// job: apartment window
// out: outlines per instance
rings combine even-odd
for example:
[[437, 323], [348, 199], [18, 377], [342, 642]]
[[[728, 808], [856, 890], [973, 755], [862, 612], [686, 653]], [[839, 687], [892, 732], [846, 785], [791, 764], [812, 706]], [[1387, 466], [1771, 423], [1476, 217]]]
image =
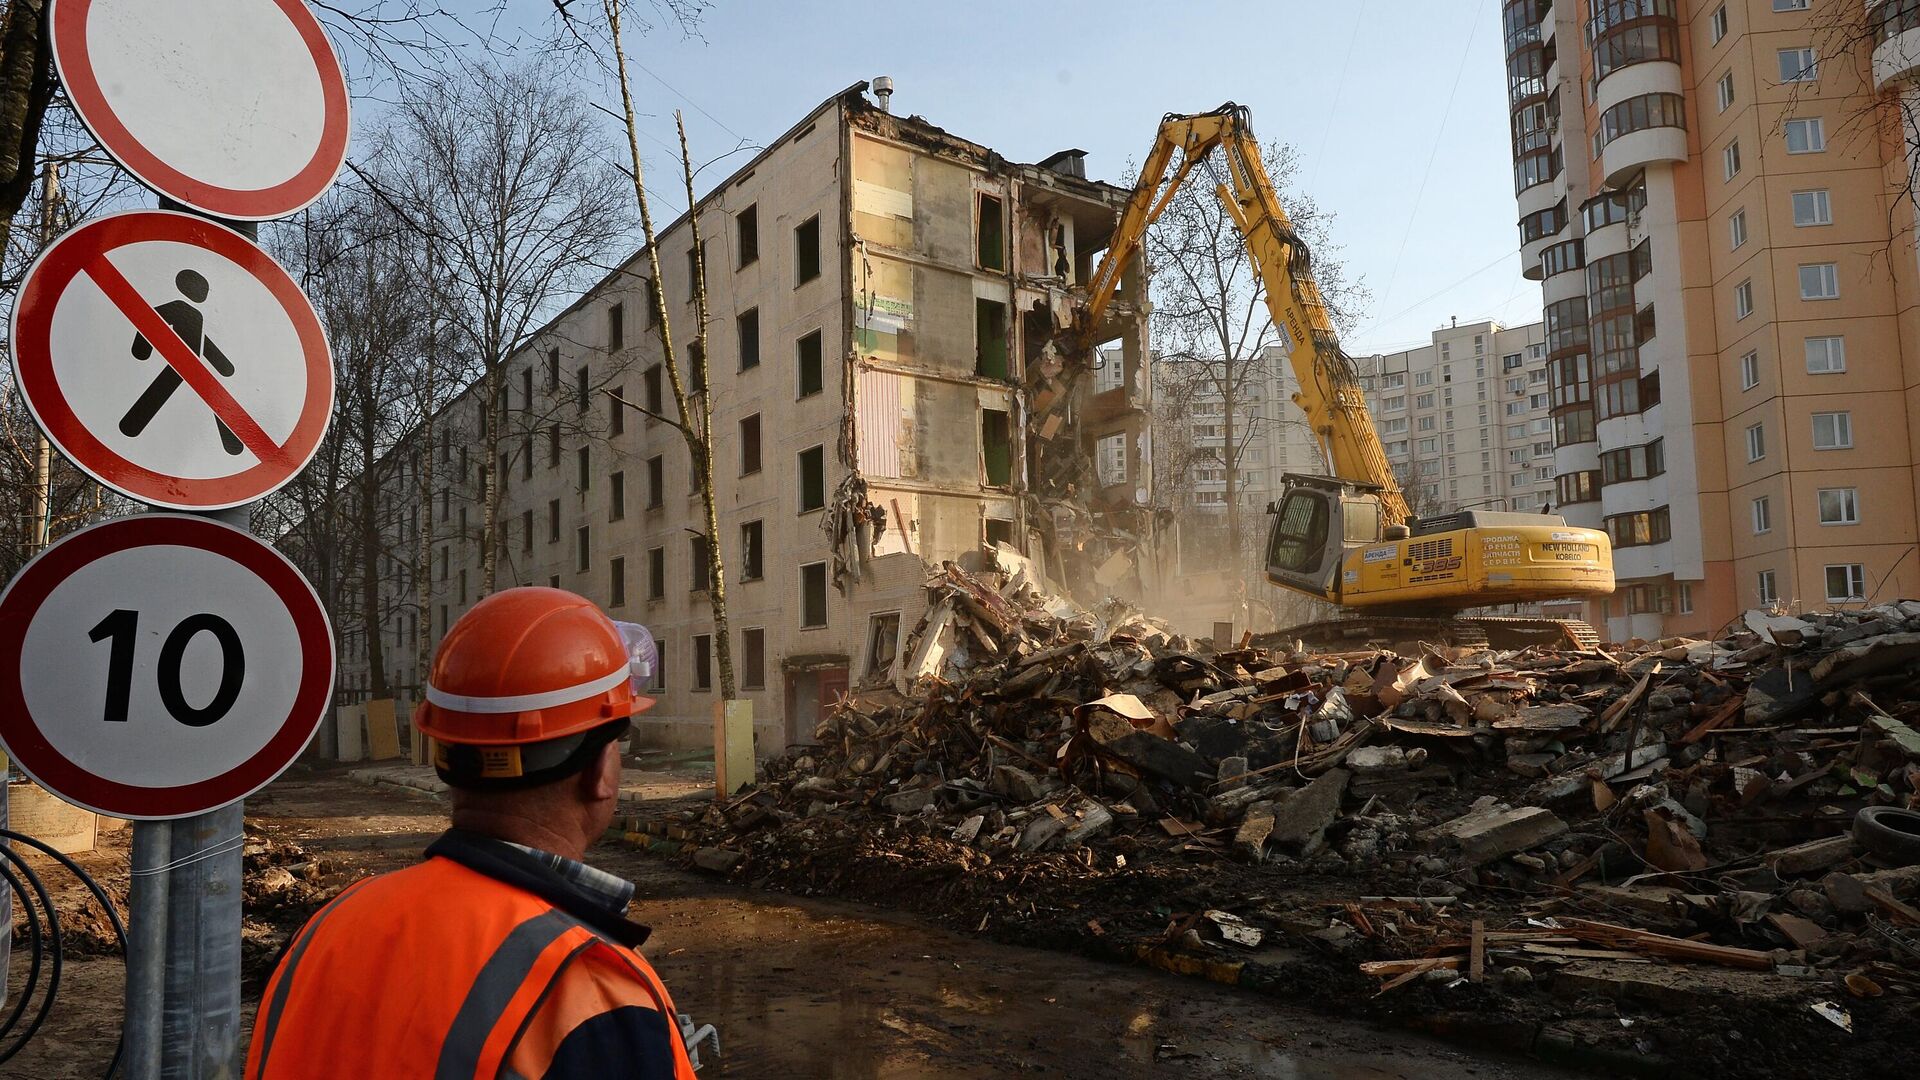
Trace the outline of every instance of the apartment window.
[[523, 480], [531, 479], [533, 471], [534, 447], [533, 439], [531, 435], [523, 437], [520, 454], [521, 466], [520, 472]]
[[550, 348], [547, 354], [546, 361], [547, 370], [546, 387], [549, 392], [558, 391], [560, 379], [560, 353], [558, 348]]
[[1759, 375], [1757, 351], [1750, 351], [1740, 358], [1740, 367], [1741, 389], [1744, 391], [1754, 389], [1759, 384]]
[[589, 526], [583, 525], [576, 529], [576, 570], [581, 573], [587, 572], [590, 565], [590, 542]]
[[1753, 292], [1751, 280], [1746, 280], [1737, 285], [1735, 289], [1735, 309], [1736, 319], [1744, 319], [1753, 313]]
[[825, 508], [824, 450], [820, 445], [800, 452], [797, 456], [799, 479], [800, 512], [805, 513]]
[[1775, 570], [1764, 570], [1757, 573], [1756, 594], [1758, 602], [1763, 605], [1774, 604], [1778, 599]]
[[465, 567], [458, 572], [458, 596], [460, 605], [465, 606], [469, 601], [468, 571]]
[[765, 689], [765, 632], [763, 628], [746, 628], [741, 631], [742, 660], [740, 675], [740, 687], [744, 690]]
[[1819, 522], [1822, 526], [1859, 524], [1858, 498], [1856, 487], [1818, 489], [1818, 500]]
[[1825, 188], [1792, 193], [1793, 220], [1796, 227], [1804, 227], [1830, 225], [1832, 222], [1829, 193]]
[[976, 374], [986, 378], [1004, 380], [1009, 377], [1007, 333], [1007, 307], [1003, 302], [976, 297]]
[[1835, 299], [1839, 296], [1836, 264], [1830, 263], [1802, 264], [1798, 269], [1801, 298], [1805, 301]]
[[1603, 525], [1615, 547], [1620, 548], [1665, 543], [1671, 539], [1669, 507], [1662, 506], [1652, 510], [1609, 516], [1603, 519]]
[[656, 650], [656, 663], [650, 688], [655, 691], [663, 691], [667, 689], [668, 645], [666, 641], [656, 638], [655, 644]]
[[655, 547], [648, 550], [648, 600], [659, 600], [664, 598], [666, 577], [665, 552], [664, 547]]
[[1004, 220], [1004, 202], [998, 197], [980, 192], [976, 201], [976, 261], [978, 266], [984, 269], [998, 271], [1005, 270]]
[[1687, 583], [1679, 583], [1677, 587], [1677, 610], [1679, 614], [1690, 614], [1694, 611], [1691, 585]]
[[736, 234], [737, 268], [743, 268], [758, 261], [757, 203], [747, 207], [735, 215]]
[[827, 627], [827, 575], [825, 562], [803, 564], [800, 568], [800, 625], [802, 629]]
[[530, 553], [533, 549], [533, 541], [534, 529], [533, 512], [530, 508], [522, 512], [521, 519], [522, 545], [521, 550]]
[[1809, 0], [1772, 0], [1772, 11], [1777, 12], [1787, 12], [1805, 10], [1809, 9]]
[[659, 365], [654, 365], [643, 371], [643, 382], [642, 395], [645, 410], [657, 416], [664, 415], [663, 368]]
[[623, 520], [625, 515], [624, 471], [614, 471], [609, 478], [609, 490], [610, 520], [615, 521]]
[[692, 637], [693, 651], [694, 677], [693, 690], [701, 692], [712, 691], [713, 664], [712, 659], [712, 638], [710, 634], [699, 634]]
[[522, 411], [529, 412], [533, 409], [533, 385], [534, 377], [533, 368], [529, 366], [521, 370]]
[[1741, 158], [1738, 140], [1733, 140], [1723, 150], [1723, 178], [1729, 181], [1741, 171]]
[[1850, 411], [1812, 413], [1813, 441], [1814, 450], [1846, 449], [1853, 447], [1853, 440]]
[[1862, 601], [1866, 600], [1866, 583], [1863, 564], [1825, 565], [1826, 599], [1831, 602]]
[[1421, 431], [1431, 431], [1435, 429], [1435, 417], [1431, 415], [1418, 417], [1417, 428]]
[[804, 398], [823, 391], [823, 332], [815, 331], [798, 340], [796, 344], [797, 382], [797, 397]]
[[625, 429], [625, 414], [627, 407], [624, 403], [625, 397], [625, 387], [621, 386], [613, 389], [608, 399], [609, 417], [609, 431], [611, 435], [616, 436], [623, 434]]
[[821, 272], [820, 229], [820, 219], [816, 216], [795, 228], [796, 271], [796, 285], [804, 284], [818, 278]]
[[1730, 108], [1735, 99], [1733, 76], [1732, 71], [1727, 71], [1719, 80], [1717, 86], [1717, 98], [1719, 111], [1723, 112]]
[[1755, 424], [1745, 428], [1745, 436], [1748, 462], [1755, 462], [1763, 459], [1766, 454], [1764, 424]]
[[711, 581], [709, 553], [706, 536], [697, 534], [689, 537], [690, 572], [690, 589], [695, 592], [702, 592], [708, 589]]
[[1845, 342], [1842, 336], [1822, 336], [1805, 338], [1805, 366], [1808, 374], [1843, 373], [1846, 369]]
[[1723, 4], [1713, 12], [1710, 18], [1710, 31], [1711, 43], [1716, 45], [1725, 38], [1728, 32], [1728, 16], [1726, 6]]
[[624, 347], [624, 304], [616, 302], [610, 306], [607, 312], [607, 324], [608, 346], [609, 351], [615, 351]]
[[1777, 55], [1781, 83], [1788, 83], [1812, 81], [1817, 79], [1817, 60], [1815, 51], [1811, 46], [1778, 50]]
[[1771, 528], [1770, 507], [1770, 497], [1762, 496], [1751, 500], [1751, 514], [1752, 532], [1757, 535], [1769, 532]]
[[591, 461], [590, 448], [584, 445], [576, 449], [577, 487], [579, 491], [584, 492], [590, 490], [591, 470]]
[[1790, 154], [1802, 154], [1823, 152], [1825, 148], [1824, 127], [1822, 117], [1787, 120], [1784, 125], [1787, 149]]
[[762, 521], [756, 520], [741, 524], [741, 554], [740, 575], [742, 581], [760, 580], [763, 576], [763, 542], [764, 530]]
[[561, 527], [560, 500], [553, 499], [548, 502], [548, 543], [557, 543], [560, 539]]
[[1748, 239], [1747, 221], [1744, 209], [1734, 213], [1729, 219], [1730, 247], [1737, 250], [1746, 243]]
[[900, 621], [900, 612], [876, 614], [870, 617], [865, 678], [871, 680], [882, 678], [889, 672], [897, 656]]
[[1012, 483], [1012, 436], [1010, 414], [1002, 410], [981, 409], [981, 451], [984, 483], [990, 486], [1006, 486]]
[[625, 605], [625, 557], [614, 557], [609, 564], [609, 607], [620, 607]]
[[647, 478], [648, 509], [658, 509], [664, 505], [664, 458], [660, 455], [656, 455], [646, 460]]
[[559, 425], [550, 425], [547, 430], [547, 459], [549, 468], [556, 468], [560, 465], [561, 453], [561, 433]]
[[[1432, 385], [1434, 380], [1434, 373], [1431, 369], [1415, 373], [1414, 383], [1415, 387]], [[1429, 399], [1429, 405], [1432, 403]]]
[[1416, 395], [1415, 402], [1415, 407], [1422, 409], [1432, 409], [1435, 405], [1435, 394], [1431, 392]]
[[752, 308], [736, 316], [739, 357], [739, 370], [744, 371], [758, 367], [760, 363], [760, 337], [758, 308]]
[[577, 411], [581, 413], [587, 412], [590, 406], [590, 367], [583, 365], [577, 369], [575, 394]]

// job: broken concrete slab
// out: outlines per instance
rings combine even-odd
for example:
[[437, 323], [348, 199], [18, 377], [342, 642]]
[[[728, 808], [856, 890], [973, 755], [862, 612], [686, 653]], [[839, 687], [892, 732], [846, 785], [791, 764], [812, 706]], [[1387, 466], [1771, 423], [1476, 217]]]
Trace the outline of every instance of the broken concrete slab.
[[1292, 854], [1309, 857], [1323, 846], [1325, 830], [1338, 816], [1351, 775], [1346, 769], [1332, 769], [1275, 807], [1273, 829], [1268, 838], [1269, 845]]
[[1203, 790], [1212, 784], [1216, 768], [1199, 754], [1181, 745], [1146, 731], [1133, 731], [1107, 743], [1106, 747], [1111, 753], [1144, 772], [1181, 786]]
[[1064, 847], [1076, 847], [1093, 840], [1111, 830], [1115, 822], [1115, 815], [1104, 806], [1098, 803], [1093, 803], [1083, 811], [1078, 823], [1070, 826], [1061, 841]]
[[1027, 851], [1037, 851], [1042, 849], [1065, 832], [1068, 824], [1063, 820], [1044, 813], [1035, 816], [1021, 832], [1018, 842], [1019, 849]]
[[1017, 766], [999, 764], [992, 769], [988, 785], [989, 790], [1016, 803], [1031, 804], [1047, 797], [1054, 786], [1042, 781], [1032, 773]]
[[1257, 862], [1264, 858], [1267, 841], [1274, 829], [1275, 821], [1272, 803], [1259, 803], [1249, 808], [1235, 835], [1233, 843], [1235, 850]]
[[934, 803], [935, 793], [934, 789], [914, 789], [894, 793], [883, 798], [880, 803], [888, 812], [903, 816], [917, 814]]
[[1762, 863], [1777, 874], [1784, 876], [1804, 874], [1831, 867], [1855, 855], [1856, 847], [1851, 835], [1842, 835], [1809, 842], [1770, 852], [1762, 857]]
[[1501, 857], [1534, 848], [1567, 833], [1566, 823], [1546, 809], [1538, 807], [1522, 807], [1515, 809], [1486, 809], [1469, 812], [1438, 827], [1432, 834], [1435, 838], [1456, 844], [1467, 865], [1477, 866]]
[[702, 847], [693, 852], [693, 861], [696, 866], [713, 873], [724, 875], [729, 874], [747, 859], [744, 853], [730, 849], [713, 847]]

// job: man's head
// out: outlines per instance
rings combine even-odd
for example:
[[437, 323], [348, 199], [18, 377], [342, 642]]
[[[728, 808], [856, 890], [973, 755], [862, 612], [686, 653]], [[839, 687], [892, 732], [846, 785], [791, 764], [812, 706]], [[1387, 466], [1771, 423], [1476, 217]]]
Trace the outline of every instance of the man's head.
[[600, 748], [580, 771], [544, 784], [525, 788], [484, 790], [451, 785], [452, 823], [458, 827], [523, 843], [579, 860], [586, 847], [606, 831], [615, 817], [620, 792], [622, 765], [617, 743], [611, 741]]
[[574, 594], [555, 589], [521, 588], [499, 592], [481, 601], [449, 629], [436, 652], [426, 700], [416, 713], [416, 724], [435, 741], [435, 768], [455, 792], [456, 820], [535, 813], [580, 829], [589, 840], [610, 823], [619, 783], [618, 739], [629, 729], [630, 716], [651, 706], [652, 700], [633, 694], [626, 644], [612, 622], [596, 606]]

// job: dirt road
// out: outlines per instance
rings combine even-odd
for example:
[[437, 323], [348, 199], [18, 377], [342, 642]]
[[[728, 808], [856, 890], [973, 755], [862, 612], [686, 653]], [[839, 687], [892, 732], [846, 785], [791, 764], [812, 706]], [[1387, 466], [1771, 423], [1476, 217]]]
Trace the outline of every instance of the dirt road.
[[[591, 858], [639, 882], [635, 916], [656, 929], [646, 950], [686, 1011], [721, 1031], [723, 1054], [701, 1073], [710, 1077], [790, 1076], [879, 1080], [1030, 1074], [1059, 1078], [1270, 1077], [1363, 1080], [1545, 1077], [1563, 1075], [1534, 1065], [1493, 1061], [1418, 1037], [1344, 1024], [1211, 984], [1056, 954], [988, 943], [870, 910], [752, 893], [673, 870], [619, 845], [604, 845]], [[341, 880], [405, 865], [442, 826], [440, 805], [429, 797], [366, 787], [334, 774], [288, 778], [249, 802], [249, 813], [269, 834], [320, 855]], [[100, 1075], [117, 1029], [121, 992], [118, 960], [71, 962], [50, 1029], [0, 1071], [8, 1077], [64, 1078]]]

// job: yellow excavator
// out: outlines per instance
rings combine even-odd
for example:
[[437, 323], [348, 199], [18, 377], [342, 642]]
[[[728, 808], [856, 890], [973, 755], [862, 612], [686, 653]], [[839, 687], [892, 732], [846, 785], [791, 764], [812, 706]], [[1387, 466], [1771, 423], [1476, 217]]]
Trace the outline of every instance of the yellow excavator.
[[1306, 246], [1294, 230], [1271, 184], [1245, 108], [1230, 103], [1208, 113], [1164, 116], [1135, 188], [1090, 285], [1084, 326], [1096, 326], [1154, 222], [1196, 165], [1217, 148], [1224, 154], [1228, 181], [1216, 189], [1264, 283], [1266, 300], [1301, 389], [1292, 399], [1306, 415], [1334, 475], [1286, 474], [1282, 497], [1267, 507], [1272, 520], [1266, 551], [1266, 574], [1274, 585], [1342, 606], [1343, 616], [1277, 632], [1322, 647], [1361, 643], [1418, 641], [1511, 648], [1533, 643], [1590, 646], [1598, 640], [1591, 626], [1579, 621], [1461, 614], [1471, 608], [1608, 595], [1615, 587], [1608, 535], [1546, 514], [1466, 510], [1426, 519], [1414, 519], [1371, 420], [1362, 385], [1328, 318]]

